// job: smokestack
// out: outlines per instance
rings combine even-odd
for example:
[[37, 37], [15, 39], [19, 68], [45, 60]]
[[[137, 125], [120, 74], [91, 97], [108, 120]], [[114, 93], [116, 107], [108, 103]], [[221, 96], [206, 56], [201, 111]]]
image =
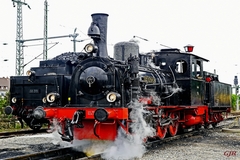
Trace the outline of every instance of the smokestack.
[[108, 14], [102, 13], [95, 13], [97, 14], [92, 14], [92, 23], [88, 31], [88, 35], [94, 40], [94, 44], [98, 47], [97, 56], [104, 57], [102, 58], [106, 58], [108, 57], [107, 48], [107, 24]]

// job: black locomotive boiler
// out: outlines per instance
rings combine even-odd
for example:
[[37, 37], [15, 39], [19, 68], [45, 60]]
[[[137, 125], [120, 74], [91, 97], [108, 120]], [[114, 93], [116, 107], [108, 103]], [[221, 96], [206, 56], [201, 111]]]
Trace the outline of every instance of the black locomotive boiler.
[[[56, 119], [61, 128], [60, 132], [63, 140], [70, 141], [74, 139], [91, 139], [114, 140], [118, 135], [117, 129], [122, 128], [126, 134], [132, 134], [131, 124], [137, 123], [129, 117], [134, 102], [141, 103], [145, 112], [142, 115], [146, 122], [155, 132], [152, 138], [156, 138], [163, 139], [168, 132], [170, 136], [174, 136], [180, 131], [191, 128], [207, 127], [210, 125], [215, 126], [223, 120], [223, 113], [229, 113], [231, 106], [231, 85], [219, 81], [218, 75], [204, 71], [203, 68], [203, 62], [208, 62], [208, 60], [188, 52], [182, 52], [178, 49], [171, 48], [144, 54], [139, 54], [139, 47], [136, 43], [130, 42], [123, 42], [117, 43], [114, 47], [114, 58], [109, 58], [106, 45], [107, 39], [107, 25], [108, 15], [102, 13], [98, 14], [92, 14], [92, 22], [88, 31], [88, 35], [92, 38], [93, 42], [85, 46], [85, 52], [75, 53], [68, 53], [59, 56], [51, 60], [41, 61], [39, 67], [35, 67], [28, 71], [28, 76], [13, 76], [10, 78], [11, 82], [10, 92], [11, 96], [11, 105], [6, 108], [6, 113], [15, 115], [26, 122], [32, 129], [39, 129], [43, 123], [53, 123]], [[192, 49], [190, 45], [188, 49]]]

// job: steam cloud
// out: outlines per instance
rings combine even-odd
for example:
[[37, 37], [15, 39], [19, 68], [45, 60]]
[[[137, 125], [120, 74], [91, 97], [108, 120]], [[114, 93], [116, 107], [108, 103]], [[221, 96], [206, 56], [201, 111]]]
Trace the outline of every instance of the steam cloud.
[[130, 123], [130, 127], [132, 130], [132, 134], [126, 134], [124, 130], [120, 127], [119, 128], [118, 132], [118, 136], [111, 146], [105, 150], [103, 156], [101, 158], [114, 160], [115, 159], [126, 159], [141, 158], [146, 151], [145, 147], [143, 143], [144, 138], [155, 135], [155, 130], [149, 126], [147, 124], [143, 118], [143, 112], [146, 112], [143, 110], [143, 106], [142, 104], [138, 102], [134, 102], [131, 107], [132, 111], [130, 112], [130, 116], [131, 120], [135, 123]]

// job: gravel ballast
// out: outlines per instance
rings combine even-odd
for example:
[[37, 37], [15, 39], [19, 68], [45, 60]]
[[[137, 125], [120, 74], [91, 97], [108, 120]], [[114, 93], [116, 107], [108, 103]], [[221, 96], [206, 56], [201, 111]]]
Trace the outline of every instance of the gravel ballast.
[[55, 139], [53, 134], [38, 134], [40, 135], [28, 136], [23, 136], [8, 138], [0, 139], [0, 159], [3, 159], [16, 156], [27, 154], [36, 153], [41, 151], [45, 151], [49, 150], [56, 149], [61, 146], [59, 144]]
[[[222, 129], [212, 129], [203, 133], [203, 134], [191, 137], [162, 144], [156, 148], [149, 151], [148, 153], [144, 154], [142, 158], [135, 158], [135, 160], [198, 160], [223, 160], [240, 159], [240, 133], [222, 132]], [[42, 135], [19, 137], [15, 137], [3, 139], [0, 139], [0, 159], [3, 159], [15, 156], [20, 155], [42, 151], [54, 149], [58, 148], [62, 146], [62, 144], [59, 144], [59, 139], [56, 135], [50, 134], [42, 134]]]
[[222, 132], [221, 129], [216, 129], [214, 130], [210, 130], [206, 132], [202, 135], [195, 136], [167, 143], [162, 145], [156, 149], [152, 150], [144, 155], [140, 160], [221, 160], [240, 159], [240, 133], [230, 133]]

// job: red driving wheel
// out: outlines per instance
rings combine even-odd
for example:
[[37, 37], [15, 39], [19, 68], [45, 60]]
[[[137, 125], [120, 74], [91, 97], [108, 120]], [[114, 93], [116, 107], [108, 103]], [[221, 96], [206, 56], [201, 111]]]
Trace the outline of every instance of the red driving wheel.
[[[168, 129], [169, 133], [171, 136], [175, 136], [177, 134], [178, 130], [179, 123], [178, 120], [173, 120], [171, 124], [170, 124]], [[178, 116], [173, 113], [171, 113], [170, 116], [172, 119], [176, 119], [177, 117]]]
[[164, 139], [166, 135], [167, 131], [167, 127], [165, 126], [158, 126], [157, 129], [157, 135], [160, 139]]

